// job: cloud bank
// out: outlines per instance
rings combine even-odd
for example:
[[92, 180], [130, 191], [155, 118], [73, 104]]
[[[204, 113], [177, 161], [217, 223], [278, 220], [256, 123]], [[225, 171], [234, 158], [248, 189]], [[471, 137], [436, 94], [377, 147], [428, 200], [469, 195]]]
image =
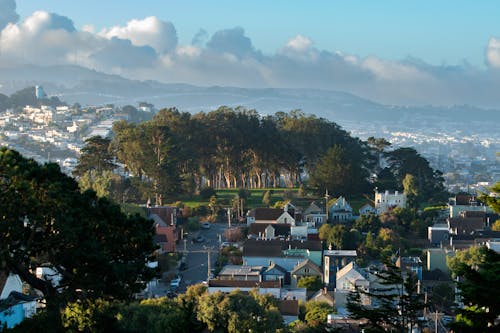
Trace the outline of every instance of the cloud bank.
[[190, 44], [180, 45], [174, 24], [153, 16], [132, 20], [121, 26], [113, 26], [96, 32], [92, 26], [86, 26], [80, 30], [76, 29], [71, 19], [39, 10], [19, 23], [14, 0], [0, 0], [0, 64], [4, 66], [24, 64], [48, 65], [65, 64], [78, 65], [108, 73], [119, 74], [128, 78], [166, 82], [181, 82], [202, 85], [216, 85], [250, 87], [316, 88], [345, 91], [383, 103], [413, 105], [432, 104], [441, 105], [468, 104], [500, 108], [500, 94], [495, 90], [500, 84], [500, 38], [492, 37], [486, 47], [485, 58], [486, 68], [478, 69], [465, 64], [458, 66], [433, 66], [414, 58], [391, 61], [374, 56], [361, 57], [341, 51], [319, 50], [312, 39], [303, 35], [292, 36], [281, 45], [274, 54], [264, 54], [254, 46], [242, 27], [229, 28], [210, 34], [201, 28]]

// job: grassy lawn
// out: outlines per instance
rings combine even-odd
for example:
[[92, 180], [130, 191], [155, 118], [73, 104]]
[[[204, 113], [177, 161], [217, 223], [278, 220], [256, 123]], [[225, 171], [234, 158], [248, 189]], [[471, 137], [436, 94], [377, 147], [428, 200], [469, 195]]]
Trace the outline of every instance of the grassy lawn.
[[[271, 208], [277, 201], [288, 201], [290, 197], [293, 204], [306, 209], [313, 200], [320, 205], [324, 205], [324, 198], [320, 196], [309, 195], [305, 196], [298, 196], [299, 188], [270, 188], [266, 189], [253, 189], [249, 190], [250, 194], [249, 198], [245, 201], [245, 209], [251, 209], [261, 207], [265, 207], [262, 201], [265, 192], [271, 190]], [[232, 207], [232, 201], [239, 191], [239, 189], [220, 189], [216, 191], [218, 203], [223, 207]], [[193, 208], [209, 205], [209, 199], [202, 198], [199, 196], [178, 198], [184, 205]], [[346, 197], [352, 208], [355, 214], [365, 204], [371, 202], [364, 196], [353, 197]], [[138, 213], [142, 216], [145, 216], [145, 208], [132, 204], [121, 204], [122, 210], [127, 214], [133, 214]], [[166, 203], [166, 205], [175, 205], [177, 201], [170, 203]], [[332, 197], [330, 204], [334, 202]]]

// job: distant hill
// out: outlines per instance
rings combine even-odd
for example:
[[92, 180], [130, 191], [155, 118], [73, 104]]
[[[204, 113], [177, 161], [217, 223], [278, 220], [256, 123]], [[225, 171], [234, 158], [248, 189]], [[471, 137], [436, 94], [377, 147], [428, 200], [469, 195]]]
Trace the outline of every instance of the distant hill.
[[56, 96], [69, 104], [77, 102], [83, 105], [110, 104], [123, 105], [146, 101], [152, 103], [158, 108], [175, 106], [182, 110], [191, 112], [210, 111], [221, 105], [234, 106], [241, 105], [251, 109], [256, 109], [262, 114], [273, 114], [278, 111], [286, 111], [297, 109], [340, 123], [347, 122], [371, 122], [376, 121], [413, 123], [414, 126], [452, 121], [468, 122], [479, 121], [488, 123], [500, 121], [500, 110], [488, 110], [467, 106], [438, 107], [432, 106], [414, 107], [382, 105], [348, 93], [333, 91], [309, 89], [286, 89], [272, 88], [258, 89], [227, 87], [202, 87], [184, 84], [166, 84], [154, 81], [143, 81], [131, 80], [115, 75], [106, 74], [77, 66], [55, 66], [43, 67], [30, 65], [14, 68], [0, 68], [0, 93], [9, 94], [35, 84], [42, 85], [49, 95]]

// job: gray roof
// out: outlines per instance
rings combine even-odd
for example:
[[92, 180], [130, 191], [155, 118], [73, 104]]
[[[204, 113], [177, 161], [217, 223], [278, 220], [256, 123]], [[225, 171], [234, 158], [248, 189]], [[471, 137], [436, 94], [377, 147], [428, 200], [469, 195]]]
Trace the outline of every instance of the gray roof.
[[222, 269], [219, 274], [219, 276], [226, 275], [234, 276], [235, 275], [240, 276], [238, 275], [249, 276], [253, 275], [256, 276], [260, 276], [263, 270], [263, 266], [251, 266], [231, 265], [227, 265], [222, 268]]

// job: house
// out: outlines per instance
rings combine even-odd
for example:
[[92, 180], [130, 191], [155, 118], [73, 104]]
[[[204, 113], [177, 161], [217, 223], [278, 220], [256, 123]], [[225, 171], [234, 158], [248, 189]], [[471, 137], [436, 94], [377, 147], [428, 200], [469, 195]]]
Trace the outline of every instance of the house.
[[303, 221], [309, 224], [314, 226], [318, 224], [323, 224], [327, 222], [327, 215], [324, 209], [321, 208], [313, 201], [303, 213]]
[[336, 279], [336, 273], [344, 267], [357, 259], [357, 255], [356, 250], [325, 250], [323, 253], [323, 261], [324, 279], [324, 283], [328, 286], [335, 287]]
[[296, 287], [301, 278], [311, 276], [317, 276], [322, 281], [322, 273], [321, 268], [310, 260], [306, 259], [295, 266], [290, 273], [291, 277], [291, 286]]
[[[336, 273], [336, 287], [334, 293], [335, 305], [339, 313], [346, 313], [347, 300], [350, 293], [355, 292], [357, 288], [361, 288], [363, 290], [368, 291], [370, 287], [369, 275], [367, 271], [358, 267], [355, 262], [351, 262]], [[366, 295], [362, 295], [362, 303], [365, 305], [370, 305], [370, 300]]]
[[462, 211], [458, 217], [451, 217], [447, 219], [447, 224], [451, 234], [456, 235], [471, 235], [474, 231], [483, 230], [485, 226], [485, 216], [484, 212], [476, 211]]
[[211, 294], [217, 292], [229, 293], [237, 289], [243, 292], [249, 292], [256, 288], [259, 294], [269, 294], [279, 300], [295, 300], [306, 301], [306, 288], [282, 288], [280, 281], [258, 281], [232, 280], [210, 279], [208, 282], [208, 292]]
[[405, 194], [397, 191], [393, 192], [386, 191], [384, 192], [379, 192], [376, 188], [375, 193], [375, 208], [378, 214], [380, 214], [397, 207], [406, 208], [407, 198]]
[[251, 266], [261, 266], [268, 267], [276, 264], [280, 266], [289, 273], [297, 264], [306, 259], [309, 259], [319, 267], [322, 261], [322, 245], [320, 241], [304, 240], [261, 240], [247, 239], [243, 246], [243, 264]]
[[395, 262], [396, 267], [400, 268], [403, 273], [410, 273], [410, 272], [416, 275], [419, 281], [422, 281], [422, 273], [423, 275], [422, 269], [423, 265], [421, 259], [418, 257], [403, 257], [399, 256], [396, 261], [396, 264]]
[[329, 221], [333, 222], [344, 223], [351, 221], [353, 219], [352, 208], [345, 198], [341, 196], [329, 207]]
[[178, 234], [176, 226], [177, 224], [177, 208], [170, 206], [156, 206], [147, 208], [147, 216], [153, 221], [153, 225], [155, 229], [155, 242], [160, 248], [160, 253], [169, 252], [176, 252], [176, 242], [178, 239]]
[[282, 285], [287, 284], [290, 282], [286, 280], [287, 276], [287, 271], [282, 267], [274, 263], [268, 267], [263, 271], [262, 276], [263, 281], [281, 281]]
[[[262, 274], [264, 270], [264, 266], [257, 266], [226, 265], [222, 269], [218, 275], [219, 280], [230, 280], [249, 281], [253, 281], [262, 282]], [[270, 281], [269, 279], [265, 281]]]
[[448, 273], [449, 269], [446, 263], [446, 258], [454, 255], [454, 252], [448, 249], [444, 248], [429, 248], [427, 251], [427, 271], [439, 270], [443, 272]]
[[290, 229], [290, 235], [292, 239], [296, 239], [300, 240], [303, 239], [307, 239], [309, 234], [309, 229], [308, 225], [302, 225], [298, 226], [292, 226]]
[[291, 324], [293, 322], [298, 320], [299, 312], [300, 314], [299, 307], [299, 301], [297, 300], [282, 300], [278, 302], [278, 308], [282, 316], [284, 324], [287, 325]]
[[273, 208], [257, 208], [253, 209], [248, 213], [247, 218], [247, 226], [249, 226], [253, 223], [271, 223], [295, 225], [295, 219], [292, 214], [288, 210], [287, 206], [285, 206], [285, 210]]
[[433, 246], [440, 246], [441, 244], [448, 243], [449, 239], [449, 229], [448, 224], [435, 224], [432, 226], [428, 227], [428, 239], [432, 247]]
[[474, 211], [488, 213], [493, 213], [493, 211], [490, 207], [483, 204], [479, 202], [475, 196], [467, 194], [463, 195], [457, 195], [453, 198], [450, 198], [448, 203], [449, 213], [449, 218], [454, 218], [459, 217], [462, 212], [467, 211]]
[[29, 318], [36, 314], [36, 303], [37, 297], [23, 294], [22, 291], [22, 282], [18, 275], [14, 274], [5, 274], [4, 272], [0, 272], [0, 328], [3, 324], [8, 328], [12, 328], [22, 322], [25, 318]]
[[287, 224], [265, 223], [252, 223], [248, 228], [248, 234], [250, 238], [263, 239], [271, 240], [272, 239], [279, 238], [286, 239], [290, 236], [290, 232], [291, 226]]
[[281, 285], [279, 281], [261, 281], [229, 280], [213, 279], [208, 280], [208, 292], [211, 294], [216, 292], [229, 293], [237, 289], [243, 292], [248, 292], [254, 289], [256, 289], [260, 295], [271, 294], [275, 299], [280, 299], [281, 295]]
[[495, 253], [500, 253], [500, 241], [487, 241], [486, 243], [486, 247], [491, 250], [497, 252]]
[[326, 288], [324, 288], [319, 290], [310, 297], [308, 301], [321, 302], [327, 303], [328, 304], [333, 307], [335, 303], [334, 297], [330, 294]]
[[377, 210], [374, 207], [367, 203], [368, 204], [363, 205], [358, 211], [360, 216], [364, 216], [372, 214], [377, 214]]

